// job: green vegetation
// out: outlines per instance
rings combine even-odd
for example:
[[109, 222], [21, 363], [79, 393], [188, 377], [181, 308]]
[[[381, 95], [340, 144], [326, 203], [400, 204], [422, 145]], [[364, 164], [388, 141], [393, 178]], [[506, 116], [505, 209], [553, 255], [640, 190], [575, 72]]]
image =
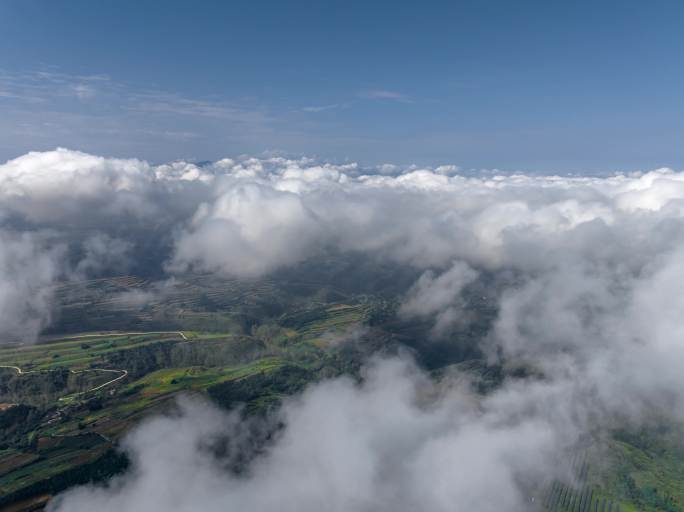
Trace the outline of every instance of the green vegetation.
[[682, 432], [680, 428], [675, 428], [660, 420], [658, 429], [647, 429], [637, 432], [620, 431], [615, 433], [612, 439], [606, 441], [608, 448], [603, 458], [604, 466], [598, 466], [593, 476], [604, 493], [632, 503], [639, 510], [647, 510], [677, 512], [684, 510], [684, 455], [681, 442]]
[[590, 512], [634, 512], [638, 511], [661, 512], [681, 512], [684, 487], [684, 460], [672, 452], [680, 443], [675, 437], [664, 436], [662, 424], [658, 433], [643, 431], [636, 435], [622, 431], [616, 433], [609, 439], [596, 442], [587, 448], [581, 463], [574, 462], [572, 470], [575, 482], [571, 484], [555, 481], [547, 488], [543, 502], [544, 508], [549, 511]]
[[7, 365], [18, 366], [25, 372], [45, 370], [67, 367], [72, 370], [77, 370], [89, 368], [98, 363], [105, 361], [107, 354], [114, 352], [147, 345], [169, 339], [175, 340], [182, 339], [179, 333], [127, 335], [117, 335], [112, 334], [94, 334], [80, 335], [60, 340], [46, 342], [33, 345], [19, 346], [0, 349], [0, 366]]

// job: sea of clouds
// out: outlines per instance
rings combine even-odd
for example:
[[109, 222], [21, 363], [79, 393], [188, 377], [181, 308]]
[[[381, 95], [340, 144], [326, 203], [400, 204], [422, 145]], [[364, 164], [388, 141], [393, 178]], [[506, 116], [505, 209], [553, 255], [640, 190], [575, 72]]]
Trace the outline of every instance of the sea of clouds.
[[462, 320], [463, 289], [483, 274], [508, 276], [496, 297], [497, 317], [481, 344], [490, 361], [535, 368], [535, 377], [511, 380], [484, 398], [472, 393], [466, 384], [435, 388], [409, 357], [369, 361], [362, 385], [343, 378], [319, 384], [286, 402], [279, 414], [286, 427], [265, 453], [258, 455], [244, 474], [234, 475], [206, 447], [207, 439], [228, 433], [241, 437], [238, 418], [203, 403], [182, 403], [178, 416], [153, 419], [133, 432], [123, 444], [133, 460], [132, 469], [105, 488], [85, 487], [67, 492], [50, 506], [55, 511], [101, 510], [320, 510], [357, 511], [528, 510], [539, 484], [560, 473], [559, 454], [589, 432], [621, 425], [640, 425], [654, 417], [684, 418], [684, 321], [684, 174], [665, 169], [601, 177], [475, 174], [462, 176], [454, 167], [400, 169], [390, 165], [368, 171], [354, 164], [335, 165], [306, 159], [264, 158], [226, 159], [200, 166], [182, 161], [158, 166], [134, 159], [113, 159], [62, 149], [27, 154], [0, 166], [0, 339], [34, 338], [51, 320], [53, 284], [135, 268], [153, 246], [159, 271], [168, 278], [191, 270], [249, 278], [309, 260], [328, 250], [352, 251], [413, 268], [423, 274], [405, 294], [400, 315], [433, 319], [435, 336]]

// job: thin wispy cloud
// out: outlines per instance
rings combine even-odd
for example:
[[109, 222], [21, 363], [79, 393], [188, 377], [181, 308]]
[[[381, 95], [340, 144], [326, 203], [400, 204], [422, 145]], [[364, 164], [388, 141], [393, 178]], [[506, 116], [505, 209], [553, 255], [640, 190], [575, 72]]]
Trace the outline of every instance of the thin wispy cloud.
[[376, 90], [370, 90], [361, 92], [359, 96], [366, 99], [381, 100], [388, 100], [403, 103], [413, 103], [414, 100], [409, 96], [403, 93], [395, 91], [389, 90], [380, 89]]
[[96, 109], [104, 109], [114, 107], [126, 110], [147, 113], [160, 113], [222, 119], [245, 123], [259, 123], [272, 121], [262, 108], [221, 99], [205, 99], [188, 97], [176, 92], [157, 89], [140, 88], [132, 85], [113, 81], [106, 75], [94, 75], [84, 76], [42, 71], [14, 73], [0, 71], [0, 97], [32, 103], [49, 103], [51, 109], [67, 109], [67, 105], [59, 102], [68, 99], [88, 100], [97, 96], [99, 101], [91, 105]]
[[314, 106], [307, 106], [300, 109], [305, 112], [310, 112], [314, 113], [337, 109], [342, 108], [345, 106], [337, 103], [334, 104]]
[[[51, 70], [19, 71], [0, 70], [0, 104], [3, 114], [0, 124], [0, 137], [13, 156], [18, 151], [32, 149], [24, 142], [38, 140], [42, 147], [69, 145], [76, 147], [102, 148], [103, 135], [107, 134], [107, 144], [113, 147], [168, 147], [168, 140], [194, 141], [211, 140], [216, 145], [225, 145], [226, 139], [239, 139], [244, 145], [250, 139], [266, 140], [279, 120], [272, 110], [254, 100], [236, 100], [224, 97], [199, 97], [161, 88], [153, 89], [115, 80], [104, 74], [78, 75]], [[52, 124], [52, 128], [46, 129], [46, 123]]]
[[414, 99], [407, 95], [399, 92], [387, 90], [370, 90], [357, 93], [354, 98], [344, 102], [319, 105], [314, 105], [306, 106], [300, 109], [301, 112], [313, 113], [317, 113], [344, 109], [353, 107], [363, 103], [364, 101], [369, 100], [389, 102], [404, 104], [414, 103]]
[[272, 117], [262, 108], [241, 105], [231, 102], [220, 100], [215, 101], [185, 97], [179, 94], [162, 91], [141, 91], [129, 95], [126, 101], [128, 109], [140, 112], [151, 113], [161, 113], [178, 115], [221, 119], [239, 123], [256, 125], [262, 123], [266, 124], [273, 121]]
[[12, 99], [29, 103], [42, 103], [61, 98], [70, 98], [85, 99], [92, 98], [97, 93], [98, 89], [109, 90], [117, 87], [107, 75], [72, 75], [60, 72], [48, 71], [11, 72], [0, 69], [0, 97]]
[[96, 94], [95, 88], [89, 85], [85, 84], [78, 84], [72, 87], [77, 97], [82, 100], [93, 98]]
[[353, 99], [342, 102], [328, 104], [304, 106], [300, 111], [310, 113], [318, 113], [349, 108], [357, 105], [361, 103], [365, 100], [373, 100], [400, 103], [413, 103], [414, 99], [408, 95], [399, 92], [388, 90], [368, 90], [356, 94]]

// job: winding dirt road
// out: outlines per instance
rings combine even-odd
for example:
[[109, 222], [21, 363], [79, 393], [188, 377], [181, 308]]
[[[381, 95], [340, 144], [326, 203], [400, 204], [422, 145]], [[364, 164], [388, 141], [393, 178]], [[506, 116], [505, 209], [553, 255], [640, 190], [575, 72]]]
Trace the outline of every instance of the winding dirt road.
[[[85, 394], [89, 392], [96, 391], [112, 384], [124, 378], [128, 375], [128, 371], [124, 369], [91, 368], [80, 370], [68, 370], [73, 374], [88, 372], [98, 371], [114, 373], [120, 373], [121, 375], [98, 386], [81, 392], [71, 394], [70, 396]], [[93, 334], [80, 335], [63, 338], [65, 340], [79, 339], [99, 337], [105, 337], [156, 334], [179, 334], [181, 338], [187, 341], [188, 339], [182, 331], [158, 331], [154, 332], [137, 332], [115, 333]], [[23, 371], [20, 367], [9, 365], [0, 365], [0, 368], [5, 368], [14, 369], [18, 375], [23, 375], [33, 373], [37, 373], [45, 371], [57, 371], [50, 369]]]
[[183, 339], [187, 341], [188, 339], [182, 331], [156, 331], [154, 332], [135, 332], [113, 333], [89, 334], [72, 336], [63, 338], [61, 339], [66, 340], [80, 339], [85, 338], [114, 336], [118, 337], [122, 336], [137, 335], [160, 334], [176, 334], [180, 335]]

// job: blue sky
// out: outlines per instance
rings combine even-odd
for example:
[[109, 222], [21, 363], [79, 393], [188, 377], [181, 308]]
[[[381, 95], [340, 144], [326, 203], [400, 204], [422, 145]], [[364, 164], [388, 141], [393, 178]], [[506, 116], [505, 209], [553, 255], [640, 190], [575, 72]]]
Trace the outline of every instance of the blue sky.
[[0, 5], [0, 159], [59, 146], [113, 156], [135, 156], [158, 162], [180, 158], [204, 160], [245, 153], [303, 154], [341, 161], [430, 165], [452, 163], [462, 167], [543, 172], [592, 172], [654, 168], [661, 166], [684, 167], [684, 1], [520, 1], [366, 2], [118, 0], [1, 0]]

